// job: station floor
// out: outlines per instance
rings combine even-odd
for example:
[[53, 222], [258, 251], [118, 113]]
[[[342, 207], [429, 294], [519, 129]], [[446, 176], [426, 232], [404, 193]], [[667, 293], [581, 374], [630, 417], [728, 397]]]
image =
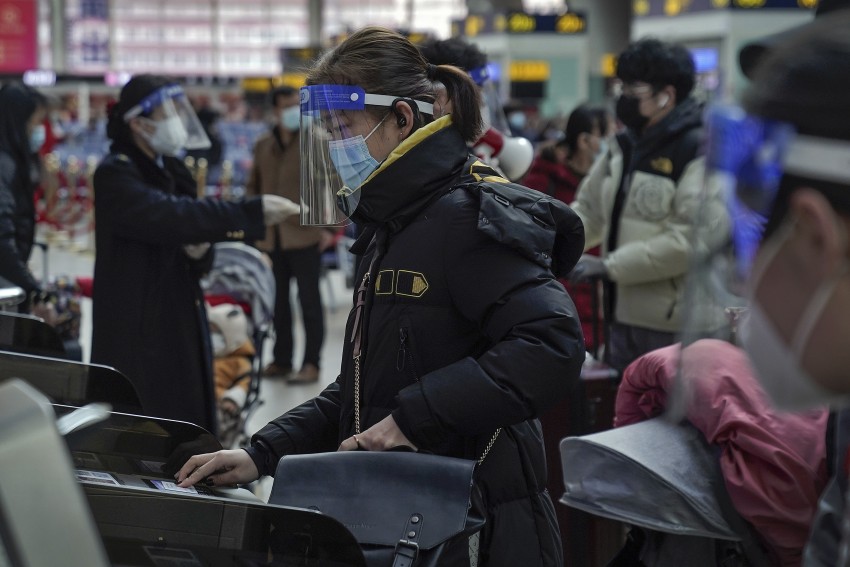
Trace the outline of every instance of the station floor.
[[[345, 287], [345, 276], [339, 270], [328, 270], [321, 282], [320, 286], [324, 308], [326, 332], [322, 349], [319, 381], [312, 384], [289, 384], [280, 379], [262, 378], [260, 392], [261, 404], [248, 421], [246, 430], [250, 435], [264, 426], [267, 422], [288, 410], [312, 398], [337, 378], [340, 366], [345, 322], [352, 302], [352, 291]], [[36, 277], [41, 279], [46, 271], [49, 278], [63, 277], [93, 276], [95, 256], [87, 240], [68, 241], [42, 237], [41, 240], [49, 243], [46, 259], [41, 249], [35, 248], [30, 261], [30, 267]], [[83, 298], [82, 305], [81, 339], [84, 361], [89, 362], [91, 333], [91, 299]], [[297, 302], [293, 301], [295, 324], [295, 365], [300, 364], [303, 351], [304, 334]], [[255, 485], [255, 494], [267, 501], [273, 479], [267, 477]], [[264, 361], [270, 361], [273, 343], [269, 338], [264, 346]]]

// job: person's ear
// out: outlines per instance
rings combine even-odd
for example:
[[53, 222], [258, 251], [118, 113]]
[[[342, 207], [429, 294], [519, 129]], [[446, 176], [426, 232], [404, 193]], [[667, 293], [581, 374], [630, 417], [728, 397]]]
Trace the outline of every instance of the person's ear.
[[414, 112], [408, 103], [404, 101], [397, 101], [392, 109], [395, 116], [395, 124], [400, 132], [400, 139], [402, 140], [408, 137], [414, 127]]
[[795, 220], [795, 232], [792, 241], [792, 249], [801, 265], [814, 276], [822, 280], [832, 276], [845, 265], [848, 260], [849, 247], [846, 223], [836, 212], [823, 194], [811, 188], [800, 188], [790, 196], [789, 213]]

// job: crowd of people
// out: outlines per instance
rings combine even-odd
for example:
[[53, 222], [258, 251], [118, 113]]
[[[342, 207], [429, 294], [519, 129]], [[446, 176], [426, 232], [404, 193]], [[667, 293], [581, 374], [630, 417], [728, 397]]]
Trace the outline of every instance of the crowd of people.
[[[652, 377], [670, 387], [670, 400], [684, 391], [702, 392], [704, 404], [690, 421], [702, 420], [729, 391], [699, 385], [706, 363], [704, 338], [727, 340], [730, 359], [749, 361], [756, 379], [748, 383], [746, 362], [728, 364], [741, 378], [732, 405], [749, 427], [777, 408], [798, 411], [844, 404], [850, 388], [844, 367], [848, 262], [850, 129], [842, 81], [850, 76], [850, 12], [825, 1], [817, 20], [741, 61], [752, 82], [738, 107], [705, 108], [694, 97], [695, 67], [687, 48], [653, 38], [634, 41], [619, 55], [612, 107], [581, 104], [570, 113], [561, 136], [526, 152], [508, 129], [502, 108], [488, 101], [485, 54], [457, 39], [417, 47], [397, 32], [370, 26], [354, 33], [314, 64], [301, 91], [285, 87], [271, 92], [272, 126], [256, 143], [244, 200], [198, 197], [197, 185], [180, 156], [211, 147], [207, 132], [180, 86], [164, 77], [143, 74], [130, 79], [109, 111], [107, 133], [112, 145], [94, 173], [97, 251], [94, 277], [92, 362], [114, 366], [129, 377], [150, 415], [189, 421], [216, 433], [223, 413], [238, 411], [253, 350], [241, 309], [206, 307], [199, 280], [211, 266], [217, 242], [244, 241], [267, 253], [276, 284], [273, 357], [263, 374], [297, 383], [318, 381], [325, 324], [319, 291], [320, 258], [340, 225], [355, 224], [358, 265], [338, 377], [314, 398], [281, 414], [239, 448], [191, 456], [174, 476], [180, 486], [246, 484], [273, 472], [285, 455], [343, 451], [409, 450], [480, 461], [475, 476], [485, 517], [476, 565], [562, 565], [564, 560], [552, 496], [546, 489], [546, 464], [539, 416], [576, 391], [587, 351], [604, 360], [631, 387]], [[850, 561], [846, 475], [850, 422], [846, 410], [798, 415], [793, 440], [762, 435], [759, 452], [811, 449], [821, 469], [752, 473], [790, 475], [812, 494], [791, 523], [761, 510], [754, 516], [765, 554], [780, 565], [849, 565]], [[34, 190], [39, 181], [38, 152], [44, 141], [45, 98], [35, 90], [13, 82], [0, 89], [0, 275], [28, 293], [25, 309], [44, 314], [43, 292], [27, 266], [34, 237]], [[297, 285], [306, 342], [300, 362], [293, 351], [292, 279]], [[642, 398], [623, 411], [657, 409], [657, 398]], [[770, 480], [762, 480], [760, 496], [769, 504]], [[465, 548], [451, 563], [470, 564]], [[780, 412], [765, 429], [786, 423]], [[669, 353], [681, 341], [681, 363]], [[236, 358], [214, 366], [214, 355]]]

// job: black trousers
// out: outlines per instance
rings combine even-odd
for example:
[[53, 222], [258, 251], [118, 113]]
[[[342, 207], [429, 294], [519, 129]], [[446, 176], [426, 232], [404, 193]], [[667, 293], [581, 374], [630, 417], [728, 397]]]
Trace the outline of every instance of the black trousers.
[[317, 245], [308, 248], [285, 250], [277, 249], [270, 254], [276, 282], [276, 292], [274, 322], [276, 340], [273, 352], [275, 365], [286, 368], [293, 368], [293, 326], [292, 307], [290, 301], [290, 283], [293, 277], [298, 285], [298, 297], [302, 314], [305, 332], [305, 350], [302, 365], [310, 363], [319, 367], [320, 353], [324, 337], [324, 318], [319, 286], [321, 267], [321, 256]]
[[621, 377], [625, 369], [632, 362], [648, 352], [672, 345], [677, 341], [674, 333], [655, 330], [614, 322], [610, 326], [610, 353], [609, 364], [618, 371]]

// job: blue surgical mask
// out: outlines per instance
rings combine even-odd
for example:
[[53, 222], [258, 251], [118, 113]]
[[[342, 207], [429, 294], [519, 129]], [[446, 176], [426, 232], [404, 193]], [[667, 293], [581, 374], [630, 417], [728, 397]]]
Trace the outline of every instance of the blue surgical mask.
[[340, 177], [346, 186], [353, 191], [359, 188], [363, 183], [379, 166], [379, 162], [371, 156], [366, 140], [380, 127], [386, 115], [369, 133], [365, 138], [361, 135], [340, 140], [333, 140], [328, 143], [329, 155]]
[[282, 125], [286, 130], [293, 131], [299, 130], [300, 126], [300, 106], [293, 106], [283, 110], [281, 114]]
[[30, 151], [34, 153], [40, 151], [46, 140], [46, 130], [44, 124], [39, 124], [34, 126], [30, 134], [29, 141]]

